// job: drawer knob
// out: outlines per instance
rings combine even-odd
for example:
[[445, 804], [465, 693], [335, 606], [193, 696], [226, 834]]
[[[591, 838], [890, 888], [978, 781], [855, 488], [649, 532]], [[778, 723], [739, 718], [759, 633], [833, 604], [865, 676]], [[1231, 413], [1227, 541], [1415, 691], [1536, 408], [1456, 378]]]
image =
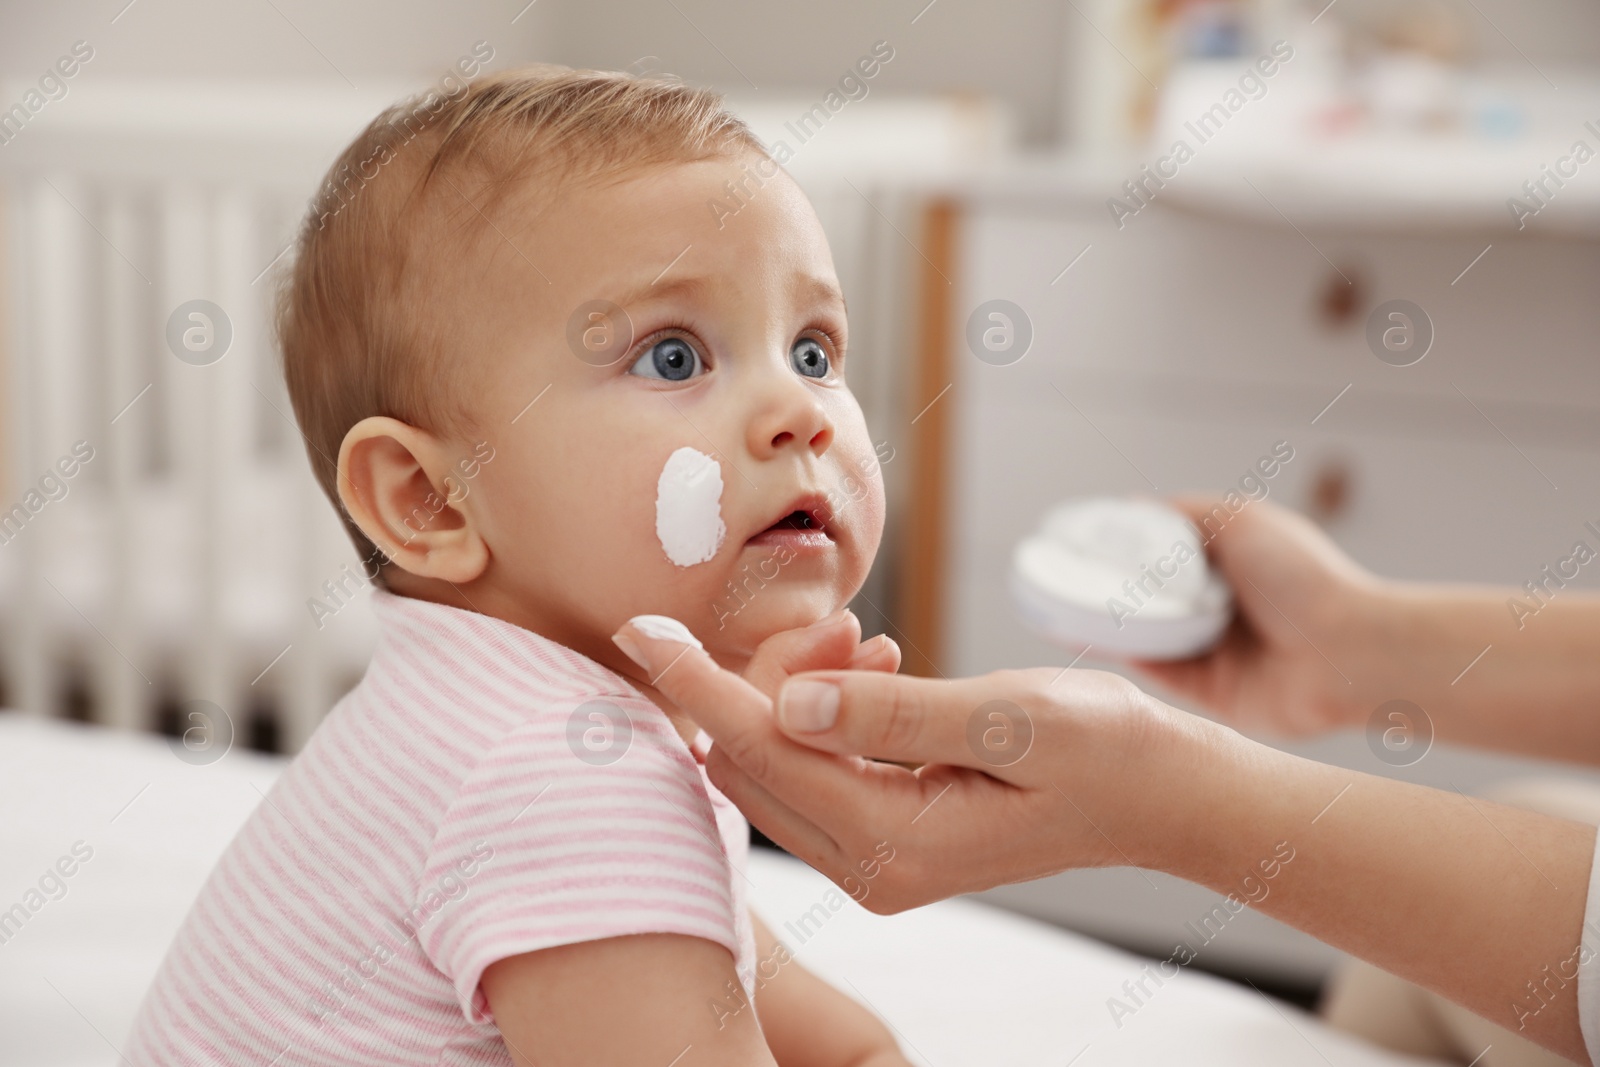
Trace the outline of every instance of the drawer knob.
[[1343, 517], [1349, 510], [1353, 493], [1353, 476], [1348, 464], [1342, 460], [1330, 459], [1322, 462], [1313, 476], [1308, 510], [1310, 517], [1320, 524], [1325, 524]]

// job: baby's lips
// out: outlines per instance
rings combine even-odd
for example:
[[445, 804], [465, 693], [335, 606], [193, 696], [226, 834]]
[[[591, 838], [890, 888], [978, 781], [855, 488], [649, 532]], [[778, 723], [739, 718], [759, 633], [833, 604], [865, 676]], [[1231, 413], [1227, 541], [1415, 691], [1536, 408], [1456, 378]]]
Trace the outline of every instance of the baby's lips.
[[835, 509], [829, 497], [821, 492], [806, 493], [791, 501], [787, 510], [781, 515], [767, 521], [758, 528], [753, 530], [747, 540], [752, 540], [798, 513], [807, 514], [809, 528], [823, 531], [832, 541], [839, 542], [844, 530], [844, 522], [841, 512]]

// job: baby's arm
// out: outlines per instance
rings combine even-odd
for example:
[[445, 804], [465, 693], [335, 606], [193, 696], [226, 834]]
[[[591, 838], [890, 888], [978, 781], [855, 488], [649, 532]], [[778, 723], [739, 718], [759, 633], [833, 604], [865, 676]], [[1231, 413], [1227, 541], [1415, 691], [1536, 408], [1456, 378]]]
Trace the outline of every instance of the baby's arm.
[[779, 1067], [910, 1067], [886, 1026], [868, 1010], [803, 967], [784, 950], [760, 918], [752, 913], [760, 975], [770, 974], [774, 962], [782, 961], [775, 975], [759, 987], [755, 999], [766, 1041]]
[[[710, 940], [677, 934], [640, 934], [557, 946], [504, 959], [486, 968], [480, 981], [495, 1020], [517, 1067], [590, 1067], [613, 1064], [694, 1067], [771, 1067], [774, 1062], [753, 1012], [719, 1012], [731, 983], [738, 987], [734, 961], [726, 948]], [[824, 1062], [802, 1058], [781, 1060], [786, 1065]], [[834, 1064], [880, 1062], [832, 1060]]]

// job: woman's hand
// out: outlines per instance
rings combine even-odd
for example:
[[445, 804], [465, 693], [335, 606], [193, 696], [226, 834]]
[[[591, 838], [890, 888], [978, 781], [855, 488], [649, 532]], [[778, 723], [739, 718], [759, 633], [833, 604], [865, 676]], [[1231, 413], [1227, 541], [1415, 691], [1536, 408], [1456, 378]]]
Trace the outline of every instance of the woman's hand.
[[[713, 780], [769, 836], [826, 874], [868, 909], [885, 914], [961, 893], [1077, 867], [1124, 864], [1162, 870], [1216, 890], [1463, 1005], [1573, 1059], [1584, 1055], [1574, 981], [1532, 999], [1528, 981], [1577, 963], [1595, 827], [1315, 763], [1250, 742], [1227, 728], [1168, 708], [1116, 676], [1086, 670], [1046, 668], [943, 681], [856, 670], [806, 673], [783, 682], [777, 703], [745, 679], [723, 670], [703, 652], [623, 627], [659, 690], [698, 721], [716, 742], [706, 765]], [[846, 753], [924, 764], [916, 771]]]
[[[717, 741], [706, 762], [710, 778], [768, 836], [833, 879], [871, 911], [894, 912], [956, 894], [1081, 867], [1150, 863], [1148, 834], [1165, 832], [1169, 821], [1156, 817], [1162, 804], [1185, 803], [1174, 793], [1172, 764], [1194, 765], [1192, 740], [1226, 744], [1231, 732], [1167, 708], [1115, 674], [1044, 667], [945, 682], [862, 670], [816, 672], [784, 684], [778, 706], [761, 685], [723, 670], [703, 652], [626, 627], [621, 632], [640, 653], [655, 688], [696, 720]], [[830, 726], [823, 725], [830, 692], [836, 693]], [[881, 760], [926, 764], [919, 771]], [[788, 738], [784, 730], [806, 735], [805, 745]]]
[[1307, 519], [1271, 504], [1253, 503], [1232, 515], [1205, 497], [1185, 497], [1173, 502], [1200, 527], [1212, 562], [1237, 593], [1238, 617], [1218, 647], [1202, 657], [1180, 662], [1135, 662], [1129, 665], [1173, 693], [1249, 734], [1300, 735], [1366, 725], [1391, 700], [1410, 704], [1405, 720], [1415, 735], [1499, 750], [1588, 763], [1600, 763], [1600, 718], [1592, 713], [1600, 692], [1600, 596], [1547, 583], [1536, 596], [1516, 587], [1422, 584], [1377, 579], [1356, 565]]
[[813, 670], [840, 669], [879, 671], [892, 674], [900, 668], [901, 654], [898, 645], [884, 634], [861, 642], [859, 620], [847, 609], [842, 609], [802, 629], [782, 631], [771, 636], [759, 645], [742, 672], [743, 678], [768, 698], [775, 699], [779, 689], [790, 675]]
[[1211, 564], [1234, 589], [1238, 614], [1219, 646], [1202, 657], [1176, 662], [1135, 661], [1130, 665], [1177, 695], [1196, 703], [1243, 731], [1282, 735], [1305, 735], [1362, 724], [1380, 703], [1396, 696], [1395, 668], [1405, 654], [1382, 636], [1394, 623], [1384, 584], [1354, 563], [1323, 532], [1297, 513], [1263, 502], [1252, 502], [1231, 514], [1214, 499], [1195, 496], [1172, 501], [1200, 528]]

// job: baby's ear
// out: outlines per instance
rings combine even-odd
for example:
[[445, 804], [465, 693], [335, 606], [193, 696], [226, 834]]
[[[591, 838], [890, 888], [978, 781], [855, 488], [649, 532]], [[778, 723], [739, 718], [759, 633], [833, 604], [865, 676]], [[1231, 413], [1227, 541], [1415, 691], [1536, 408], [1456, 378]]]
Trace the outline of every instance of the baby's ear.
[[442, 442], [427, 432], [391, 417], [373, 416], [359, 421], [343, 438], [338, 459], [339, 496], [349, 516], [384, 554], [410, 574], [462, 584], [475, 580], [488, 564], [488, 548], [465, 510], [458, 506], [462, 498], [452, 459]]

